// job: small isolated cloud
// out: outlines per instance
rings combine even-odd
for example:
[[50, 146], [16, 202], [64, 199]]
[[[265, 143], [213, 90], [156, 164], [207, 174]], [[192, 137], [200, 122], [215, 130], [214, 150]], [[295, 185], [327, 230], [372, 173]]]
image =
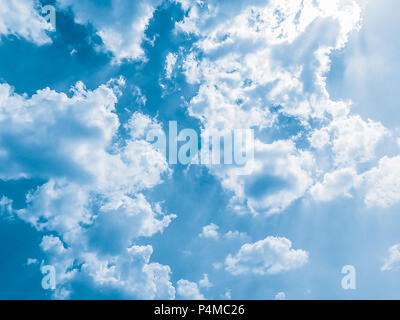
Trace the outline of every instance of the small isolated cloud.
[[223, 299], [230, 300], [232, 299], [232, 291], [229, 289], [224, 293], [223, 298]]
[[400, 269], [400, 244], [397, 244], [389, 248], [389, 255], [385, 260], [385, 262], [381, 269], [381, 271], [399, 271]]
[[235, 239], [239, 239], [243, 240], [248, 238], [248, 237], [247, 233], [243, 232], [240, 232], [236, 230], [234, 231], [229, 231], [223, 236], [227, 239], [231, 240]]
[[218, 231], [219, 227], [215, 224], [211, 223], [211, 224], [204, 227], [203, 227], [202, 231], [199, 236], [200, 237], [205, 238], [218, 239], [219, 237], [219, 233]]
[[275, 300], [286, 300], [286, 294], [284, 292], [280, 292], [275, 295]]
[[211, 282], [210, 282], [207, 274], [204, 274], [203, 279], [202, 278], [199, 282], [199, 287], [208, 289], [214, 286], [213, 285]]
[[38, 263], [38, 260], [34, 258], [28, 258], [26, 264], [27, 265], [33, 265]]
[[193, 282], [191, 282], [187, 280], [182, 279], [178, 281], [177, 286], [177, 295], [181, 298], [187, 300], [205, 300], [205, 298], [202, 293], [201, 293], [197, 284]]
[[267, 237], [266, 239], [250, 244], [244, 244], [236, 255], [228, 255], [225, 261], [225, 270], [235, 275], [251, 274], [261, 275], [272, 274], [276, 274], [299, 268], [305, 265], [308, 261], [308, 252], [301, 250], [293, 250], [291, 241], [285, 238]]
[[172, 73], [177, 61], [177, 55], [172, 53], [169, 53], [166, 58], [165, 68], [166, 78], [169, 79], [171, 78]]
[[10, 217], [12, 216], [13, 208], [13, 200], [10, 199], [5, 196], [2, 196], [0, 199], [0, 215], [2, 215]]
[[213, 263], [212, 265], [215, 270], [219, 270], [223, 268], [223, 263], [217, 262], [219, 263]]

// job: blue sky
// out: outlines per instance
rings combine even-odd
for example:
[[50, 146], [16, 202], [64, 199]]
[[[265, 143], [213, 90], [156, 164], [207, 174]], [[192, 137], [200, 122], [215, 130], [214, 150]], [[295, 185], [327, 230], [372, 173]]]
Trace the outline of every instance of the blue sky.
[[[279, 0], [218, 1], [172, 0], [131, 1], [127, 0], [58, 0], [54, 1], [3, 0], [0, 7], [0, 299], [269, 299], [399, 299], [400, 241], [398, 230], [400, 223], [400, 135], [397, 111], [398, 50], [396, 9], [400, 5], [394, 0], [293, 1]], [[193, 128], [201, 137], [244, 129], [254, 129], [255, 153], [248, 175], [237, 175], [233, 166], [171, 164], [145, 137], [155, 127], [168, 132], [169, 121], [177, 121], [179, 130]], [[53, 265], [56, 271], [56, 288], [50, 291], [41, 287], [43, 265]], [[356, 272], [356, 290], [342, 289], [344, 265], [354, 265]], [[51, 29], [39, 10], [48, 3], [56, 8], [56, 30]]]

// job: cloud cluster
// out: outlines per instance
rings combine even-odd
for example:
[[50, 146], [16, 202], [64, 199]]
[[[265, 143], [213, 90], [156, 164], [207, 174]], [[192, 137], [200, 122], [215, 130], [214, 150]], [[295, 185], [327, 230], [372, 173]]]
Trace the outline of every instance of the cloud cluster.
[[129, 297], [151, 298], [174, 298], [174, 289], [169, 279], [170, 271], [169, 267], [150, 262], [152, 246], [137, 247], [134, 242], [138, 237], [149, 237], [165, 229], [176, 216], [165, 214], [159, 204], [151, 204], [141, 192], [158, 184], [170, 173], [165, 157], [144, 140], [147, 131], [160, 125], [147, 116], [135, 113], [125, 127], [121, 125], [115, 109], [120, 89], [124, 84], [124, 79], [114, 79], [92, 91], [79, 82], [72, 88], [70, 95], [59, 93], [48, 88], [39, 91], [31, 97], [14, 93], [8, 84], [0, 84], [0, 162], [10, 164], [0, 170], [0, 180], [41, 178], [45, 182], [27, 195], [27, 207], [16, 211], [16, 215], [39, 230], [51, 234], [43, 237], [41, 246], [51, 263], [56, 266], [58, 283], [56, 297], [67, 297], [69, 291], [66, 285], [78, 272], [78, 267], [98, 285], [113, 285]]
[[[68, 287], [69, 282], [80, 272], [91, 279], [96, 287], [110, 289], [118, 290], [122, 296], [126, 298], [149, 299], [173, 299], [175, 296], [175, 289], [170, 281], [171, 271], [169, 267], [156, 263], [149, 263], [153, 250], [151, 246], [137, 246], [133, 245], [113, 256], [103, 256], [91, 251], [77, 250], [76, 246], [65, 249], [64, 245], [58, 237], [50, 236], [44, 236], [40, 246], [49, 257], [49, 263], [55, 267], [57, 272], [57, 289], [55, 293], [55, 298], [60, 299], [68, 298], [70, 294]], [[81, 265], [79, 272], [78, 265]]]
[[[208, 166], [209, 170], [231, 196], [229, 205], [235, 212], [270, 215], [283, 212], [299, 199], [309, 197], [316, 201], [331, 201], [339, 197], [351, 197], [358, 191], [367, 206], [389, 207], [400, 202], [400, 155], [377, 155], [379, 144], [393, 134], [380, 123], [353, 113], [351, 101], [333, 99], [327, 89], [326, 78], [331, 66], [331, 53], [344, 48], [351, 34], [360, 29], [361, 8], [355, 0], [280, 0], [218, 1], [176, 0], [186, 12], [185, 18], [176, 24], [176, 31], [195, 36], [196, 41], [191, 48], [168, 53], [165, 60], [164, 77], [172, 82], [178, 68], [186, 77], [187, 82], [198, 86], [197, 94], [187, 103], [188, 114], [201, 122], [202, 137], [223, 136], [237, 129], [255, 129], [255, 156], [249, 163], [249, 175], [238, 175], [236, 166]], [[0, 180], [39, 179], [44, 182], [26, 195], [27, 208], [12, 211], [12, 199], [0, 198], [0, 214], [14, 214], [45, 234], [40, 245], [48, 260], [57, 270], [56, 298], [67, 298], [72, 294], [70, 282], [82, 275], [96, 286], [117, 290], [125, 297], [147, 299], [172, 299], [176, 296], [186, 299], [205, 299], [199, 288], [212, 288], [207, 274], [197, 283], [182, 279], [178, 281], [176, 290], [172, 284], [170, 267], [150, 261], [154, 249], [148, 245], [137, 245], [137, 238], [147, 238], [164, 231], [177, 216], [165, 213], [161, 206], [145, 197], [145, 191], [161, 183], [171, 172], [165, 158], [145, 140], [148, 130], [163, 129], [156, 120], [137, 112], [123, 126], [114, 108], [125, 79], [112, 80], [90, 91], [79, 81], [68, 95], [46, 88], [31, 96], [16, 94], [9, 84], [0, 84], [0, 162], [8, 165], [0, 167]], [[101, 5], [93, 0], [56, 0], [57, 8], [64, 10], [72, 10], [76, 23], [93, 25], [104, 44], [104, 49], [112, 53], [116, 63], [145, 58], [142, 44], [148, 24], [161, 0], [140, 1], [120, 0], [103, 1]], [[277, 274], [300, 268], [308, 262], [309, 252], [292, 248], [292, 243], [286, 238], [268, 237], [261, 241], [244, 244], [236, 254], [230, 254], [219, 267], [236, 276]], [[3, 0], [0, 5], [0, 36], [14, 35], [41, 45], [51, 42], [46, 32], [50, 27], [37, 12], [38, 3], [32, 0]], [[363, 59], [355, 55], [346, 69], [347, 81], [366, 76], [370, 69], [379, 69], [381, 61], [369, 53]], [[222, 233], [216, 224], [203, 227], [200, 238], [247, 240], [247, 234], [236, 231]], [[399, 245], [392, 246], [382, 270], [399, 270], [400, 253]], [[357, 64], [370, 58], [372, 62], [365, 71]], [[29, 258], [28, 264], [37, 264], [37, 259]], [[281, 291], [275, 298], [286, 298]], [[367, 38], [367, 46], [376, 42]]]
[[130, 60], [144, 58], [144, 54], [141, 44], [145, 37], [145, 30], [156, 8], [163, 1], [159, 0], [142, 0], [138, 1], [124, 0], [115, 0], [105, 1], [100, 6], [96, 0], [57, 0], [58, 6], [62, 9], [66, 9], [71, 8], [75, 16], [75, 21], [80, 24], [92, 24], [96, 29], [104, 44], [106, 50], [110, 51], [114, 56], [116, 62], [120, 62], [124, 59]]
[[43, 17], [39, 15], [38, 9], [40, 8], [37, 0], [21, 0], [17, 1], [11, 0], [2, 0], [0, 4], [0, 36], [4, 35], [5, 36], [12, 35], [24, 38], [39, 45], [51, 43], [51, 41], [46, 32], [50, 30], [51, 28], [50, 24], [45, 21]]
[[[282, 212], [298, 199], [309, 196], [318, 201], [329, 201], [341, 196], [352, 197], [352, 190], [358, 190], [364, 195], [366, 203], [384, 206], [395, 202], [392, 196], [385, 203], [372, 199], [373, 171], [366, 173], [377, 161], [376, 150], [381, 142], [392, 134], [379, 122], [364, 118], [351, 112], [352, 101], [333, 100], [327, 90], [326, 77], [331, 65], [331, 53], [345, 47], [351, 34], [360, 30], [361, 16], [361, 6], [354, 0], [337, 1], [254, 1], [217, 2], [180, 1], [188, 14], [183, 21], [176, 24], [176, 31], [195, 35], [198, 40], [193, 48], [182, 54], [182, 64], [174, 67], [181, 69], [189, 83], [200, 85], [197, 94], [188, 105], [189, 114], [201, 120], [203, 136], [221, 135], [238, 128], [251, 128], [255, 130], [255, 158], [250, 164], [252, 174], [245, 176], [237, 176], [235, 168], [210, 167], [210, 172], [219, 178], [223, 186], [233, 194], [231, 204], [236, 211], [257, 214], [273, 214]], [[392, 188], [388, 182], [385, 187]]]

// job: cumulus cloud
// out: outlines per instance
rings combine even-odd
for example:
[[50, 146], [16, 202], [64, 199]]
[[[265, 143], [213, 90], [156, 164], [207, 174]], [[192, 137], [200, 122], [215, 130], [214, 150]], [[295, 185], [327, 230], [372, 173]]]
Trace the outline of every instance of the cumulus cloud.
[[[174, 215], [164, 215], [162, 211], [158, 212], [158, 208], [150, 204], [143, 195], [139, 193], [135, 197], [129, 196], [118, 196], [111, 199], [99, 209], [99, 212], [91, 228], [88, 232], [89, 237], [91, 242], [95, 242], [103, 252], [109, 253], [118, 252], [129, 246], [132, 239], [143, 237], [150, 237], [155, 234], [164, 230], [176, 216]], [[109, 239], [114, 239], [110, 244]]]
[[[179, 67], [189, 83], [198, 85], [198, 91], [187, 105], [188, 114], [201, 121], [201, 136], [223, 135], [237, 129], [255, 129], [255, 155], [248, 164], [251, 169], [249, 175], [238, 175], [236, 166], [208, 166], [209, 172], [219, 179], [223, 187], [231, 196], [230, 207], [238, 212], [269, 215], [283, 212], [303, 196], [310, 195], [317, 201], [330, 201], [338, 197], [351, 197], [353, 189], [361, 190], [367, 206], [389, 207], [399, 202], [400, 156], [382, 158], [375, 166], [377, 145], [390, 133], [381, 123], [352, 113], [352, 101], [332, 100], [326, 86], [326, 75], [330, 68], [330, 54], [344, 47], [351, 33], [360, 27], [360, 8], [354, 0], [215, 1], [177, 0], [187, 12], [183, 21], [176, 24], [176, 31], [196, 34], [196, 42], [190, 49], [168, 54], [165, 61], [164, 76], [170, 80]], [[48, 262], [57, 268], [57, 283], [56, 298], [68, 298], [73, 290], [69, 282], [79, 275], [87, 276], [98, 287], [116, 289], [128, 298], [161, 299], [178, 297], [188, 299], [205, 299], [200, 289], [212, 287], [207, 274], [197, 283], [182, 279], [178, 281], [176, 291], [172, 284], [170, 267], [151, 261], [153, 247], [135, 244], [164, 231], [176, 217], [148, 199], [145, 191], [162, 182], [171, 172], [164, 156], [145, 140], [148, 130], [163, 130], [158, 122], [142, 113], [136, 113], [122, 126], [115, 109], [123, 79], [116, 79], [93, 90], [86, 89], [83, 83], [78, 82], [68, 95], [46, 88], [31, 96], [16, 94], [8, 84], [0, 84], [0, 161], [9, 165], [0, 169], [0, 179], [5, 180], [40, 178], [45, 182], [26, 195], [27, 208], [14, 211], [18, 217], [45, 234], [40, 245]], [[143, 58], [142, 43], [147, 25], [161, 0], [142, 1], [110, 0], [100, 6], [93, 0], [57, 0], [58, 8], [72, 10], [77, 23], [92, 24], [103, 41], [105, 49], [113, 53], [115, 62]], [[308, 261], [308, 251], [292, 248], [292, 243], [286, 238], [268, 237], [264, 240], [243, 245], [238, 252], [227, 256], [223, 264], [214, 264], [215, 269], [223, 268], [234, 275], [259, 275], [276, 274], [303, 267]], [[42, 45], [50, 41], [45, 32], [48, 26], [35, 10], [33, 1], [23, 0], [17, 3], [5, 0], [0, 5], [0, 35], [16, 35]], [[216, 224], [203, 227], [200, 237], [215, 239], [246, 239], [246, 234], [234, 231], [223, 234]], [[391, 247], [383, 270], [397, 270], [400, 252], [398, 245]], [[12, 201], [3, 196], [0, 201], [1, 214], [13, 212]], [[281, 291], [275, 298], [286, 298]]]
[[225, 261], [225, 270], [235, 275], [257, 274], [256, 275], [276, 274], [299, 268], [305, 265], [308, 261], [309, 254], [303, 250], [293, 250], [291, 241], [285, 238], [272, 237], [271, 236], [255, 243], [247, 244], [243, 245], [236, 255], [228, 255]]
[[45, 21], [43, 17], [39, 13], [38, 9], [40, 8], [38, 1], [34, 0], [21, 0], [17, 1], [11, 0], [2, 0], [0, 4], [0, 36], [4, 35], [5, 36], [12, 35], [24, 38], [39, 45], [51, 43], [51, 40], [45, 32], [51, 30], [51, 25]]
[[[239, 212], [274, 214], [284, 211], [295, 201], [311, 192], [315, 199], [323, 200], [323, 193], [332, 189], [334, 184], [338, 185], [346, 170], [357, 172], [359, 164], [375, 160], [375, 151], [378, 145], [390, 132], [379, 122], [363, 118], [351, 112], [352, 102], [345, 100], [332, 100], [326, 86], [326, 75], [330, 68], [332, 52], [345, 46], [352, 32], [360, 29], [361, 9], [356, 1], [262, 1], [215, 2], [181, 1], [188, 15], [176, 25], [176, 31], [196, 35], [198, 40], [193, 48], [183, 53], [181, 68], [188, 82], [200, 85], [197, 94], [188, 104], [188, 113], [202, 122], [202, 137], [223, 135], [236, 129], [251, 128], [255, 130], [255, 158], [249, 165], [252, 170], [248, 176], [238, 176], [235, 168], [210, 167], [210, 172], [219, 178], [223, 186], [233, 194], [231, 202], [232, 208]], [[344, 181], [335, 193], [325, 197], [325, 201], [341, 195], [348, 195], [354, 181]]]
[[385, 156], [379, 160], [377, 165], [359, 174], [354, 167], [341, 168], [329, 173], [325, 174], [322, 181], [317, 183], [310, 188], [310, 193], [314, 200], [319, 201], [331, 201], [338, 197], [353, 197], [352, 190], [354, 190], [358, 195], [362, 196], [367, 207], [375, 207], [388, 208], [400, 202], [400, 196], [398, 191], [400, 187], [400, 169], [399, 165], [400, 161], [400, 156], [391, 157]]
[[135, 247], [135, 238], [149, 237], [164, 230], [176, 216], [164, 213], [159, 203], [151, 204], [141, 192], [162, 182], [162, 178], [170, 173], [165, 157], [144, 140], [148, 130], [161, 126], [145, 115], [135, 113], [123, 128], [127, 133], [124, 137], [120, 134], [122, 127], [115, 110], [120, 90], [125, 81], [121, 78], [109, 82], [92, 91], [79, 82], [72, 88], [70, 96], [48, 89], [40, 90], [31, 97], [14, 93], [8, 84], [0, 84], [0, 161], [11, 164], [0, 171], [0, 179], [5, 180], [24, 178], [40, 178], [46, 182], [28, 193], [26, 208], [14, 211], [18, 217], [34, 226], [37, 230], [57, 234], [58, 236], [44, 236], [41, 245], [50, 263], [56, 267], [58, 285], [55, 298], [66, 298], [72, 293], [67, 283], [78, 274], [77, 264], [82, 266], [81, 272], [92, 279], [96, 285], [114, 286], [128, 297], [152, 298], [174, 298], [175, 292], [169, 279], [171, 271], [169, 267], [150, 262], [152, 246]]
[[289, 140], [285, 141], [281, 140], [268, 144], [256, 141], [255, 148], [255, 159], [249, 163], [252, 169], [251, 175], [237, 175], [233, 174], [234, 169], [228, 168], [216, 171], [215, 174], [221, 178], [222, 184], [225, 188], [234, 192], [235, 196], [231, 201], [231, 205], [236, 211], [243, 212], [249, 212], [255, 215], [262, 213], [270, 215], [281, 212], [306, 192], [313, 182], [312, 177], [314, 163], [314, 158], [310, 152], [298, 150], [293, 142]]
[[211, 223], [211, 224], [204, 227], [203, 227], [202, 231], [199, 236], [204, 238], [208, 238], [217, 239], [219, 238], [219, 230], [218, 232], [219, 227], [215, 224]]
[[247, 233], [243, 232], [240, 232], [236, 230], [234, 231], [229, 231], [223, 236], [227, 239], [239, 239], [243, 240], [248, 238], [249, 237]]
[[177, 286], [177, 295], [181, 298], [187, 300], [205, 300], [205, 296], [201, 293], [197, 284], [193, 282], [191, 282], [187, 280], [182, 279], [178, 281]]
[[365, 192], [365, 203], [369, 206], [378, 206], [386, 208], [399, 202], [400, 200], [400, 156], [393, 157], [391, 158], [386, 156], [379, 160], [378, 166], [373, 168], [362, 175], [363, 185]]
[[83, 270], [91, 276], [97, 285], [119, 289], [127, 297], [136, 297], [140, 299], [175, 299], [175, 289], [170, 280], [171, 270], [169, 266], [165, 266], [158, 263], [149, 263], [153, 250], [151, 246], [133, 246], [125, 249], [126, 253], [107, 259], [88, 253], [83, 256], [86, 263], [82, 266]]
[[310, 139], [312, 146], [318, 149], [322, 149], [327, 146], [332, 149], [331, 151], [334, 156], [334, 164], [338, 166], [354, 165], [358, 163], [364, 163], [373, 159], [375, 155], [375, 149], [378, 143], [388, 134], [388, 130], [380, 123], [371, 120], [365, 121], [358, 115], [350, 115], [346, 114], [333, 120], [329, 125], [319, 130], [314, 131]]
[[209, 288], [213, 287], [213, 284], [210, 282], [207, 274], [204, 274], [203, 277], [204, 278], [199, 281], [199, 287], [208, 289]]
[[135, 297], [141, 299], [173, 299], [175, 296], [175, 289], [170, 281], [171, 270], [168, 266], [164, 266], [157, 263], [149, 263], [153, 250], [151, 246], [132, 246], [123, 250], [119, 255], [111, 256], [98, 255], [94, 252], [83, 250], [74, 246], [67, 249], [58, 237], [50, 236], [44, 236], [40, 246], [46, 254], [50, 257], [48, 262], [56, 268], [57, 284], [55, 298], [68, 298], [72, 292], [68, 281], [74, 278], [78, 272], [78, 264], [81, 265], [81, 273], [91, 278], [96, 286], [109, 289], [119, 290], [122, 295], [127, 298]]
[[56, 0], [59, 7], [63, 9], [72, 8], [77, 23], [84, 24], [92, 24], [96, 29], [104, 44], [105, 49], [113, 53], [116, 62], [120, 62], [124, 59], [136, 59], [143, 58], [144, 51], [141, 46], [145, 36], [144, 32], [156, 8], [163, 1], [159, 0], [134, 1], [128, 0], [116, 0], [108, 1], [99, 5], [97, 1], [91, 0]]
[[325, 174], [323, 181], [316, 184], [311, 188], [310, 192], [314, 199], [320, 201], [330, 201], [340, 196], [351, 197], [350, 190], [356, 185], [357, 175], [356, 171], [352, 168], [345, 168], [329, 173]]

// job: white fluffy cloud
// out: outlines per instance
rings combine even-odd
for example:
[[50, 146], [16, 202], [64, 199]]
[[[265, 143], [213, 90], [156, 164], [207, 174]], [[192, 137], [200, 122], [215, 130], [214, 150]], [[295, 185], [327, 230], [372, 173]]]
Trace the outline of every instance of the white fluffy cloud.
[[18, 37], [22, 37], [39, 45], [51, 43], [51, 40], [46, 33], [51, 27], [40, 14], [38, 10], [40, 7], [36, 0], [2, 0], [0, 4], [0, 36], [5, 35], [13, 35]]
[[381, 269], [383, 271], [396, 271], [400, 270], [400, 244], [397, 244], [389, 248], [389, 255], [385, 260], [385, 262]]
[[262, 213], [270, 215], [281, 212], [297, 199], [303, 195], [313, 182], [312, 177], [313, 167], [315, 163], [311, 153], [297, 149], [294, 143], [290, 140], [282, 140], [267, 144], [257, 141], [255, 145], [255, 160], [251, 161], [252, 173], [249, 175], [238, 175], [234, 174], [234, 169], [228, 168], [224, 170], [220, 169], [214, 173], [221, 178], [222, 184], [225, 188], [234, 192], [235, 196], [231, 201], [231, 205], [236, 211], [243, 212], [248, 211], [255, 215]]
[[191, 282], [187, 280], [182, 279], [178, 281], [177, 286], [177, 294], [180, 298], [190, 300], [205, 300], [205, 296], [201, 293], [197, 284], [193, 282]]
[[309, 254], [303, 250], [293, 250], [291, 241], [285, 238], [267, 237], [266, 239], [250, 244], [244, 244], [236, 255], [228, 255], [225, 261], [225, 270], [235, 275], [255, 274], [257, 275], [276, 274], [299, 268], [305, 265], [308, 261]]
[[388, 134], [388, 130], [380, 123], [371, 120], [365, 121], [358, 115], [351, 115], [347, 114], [336, 118], [327, 126], [319, 130], [314, 131], [310, 138], [311, 145], [317, 149], [322, 149], [329, 146], [334, 157], [334, 164], [337, 166], [353, 166], [358, 163], [364, 163], [373, 159], [375, 155], [375, 149], [378, 143]]
[[356, 171], [352, 168], [345, 168], [329, 173], [325, 174], [323, 181], [317, 183], [311, 188], [310, 192], [314, 199], [321, 201], [330, 201], [334, 199], [339, 196], [351, 197], [350, 191], [357, 183], [357, 175]]
[[204, 227], [203, 227], [202, 231], [199, 236], [204, 238], [208, 238], [217, 239], [219, 238], [219, 230], [218, 232], [219, 227], [215, 224], [211, 223], [211, 224]]
[[124, 297], [129, 298], [135, 297], [141, 299], [173, 299], [175, 296], [175, 289], [170, 281], [171, 270], [168, 266], [164, 266], [157, 263], [149, 263], [153, 250], [151, 246], [132, 246], [124, 249], [119, 255], [111, 256], [105, 256], [96, 254], [95, 252], [85, 251], [75, 245], [67, 249], [58, 237], [51, 236], [44, 236], [40, 246], [49, 257], [49, 263], [56, 268], [56, 273], [57, 285], [55, 294], [55, 298], [68, 298], [71, 293], [69, 288], [68, 281], [74, 278], [78, 273], [77, 264], [82, 264], [80, 272], [90, 277], [93, 281], [95, 285], [102, 288], [115, 289], [119, 290]]
[[207, 289], [213, 287], [213, 284], [210, 282], [207, 274], [204, 274], [203, 277], [204, 278], [199, 281], [199, 287], [205, 288]]
[[378, 206], [386, 208], [399, 202], [400, 200], [400, 156], [398, 156], [391, 158], [385, 156], [379, 161], [379, 165], [366, 172], [362, 176], [363, 182], [363, 186], [365, 189], [365, 203], [369, 206]]
[[174, 298], [175, 292], [169, 280], [170, 272], [169, 267], [149, 262], [152, 251], [151, 246], [141, 247], [135, 246], [135, 238], [150, 237], [166, 228], [176, 216], [165, 214], [159, 204], [151, 204], [141, 192], [162, 182], [162, 177], [170, 173], [165, 157], [144, 140], [147, 131], [160, 125], [147, 116], [135, 113], [124, 128], [127, 132], [126, 136], [120, 135], [121, 125], [114, 106], [118, 100], [119, 88], [125, 84], [123, 78], [109, 82], [92, 91], [86, 89], [82, 83], [77, 83], [72, 89], [71, 96], [48, 89], [41, 90], [31, 97], [16, 94], [8, 84], [0, 84], [0, 160], [11, 165], [0, 170], [0, 178], [4, 180], [24, 178], [42, 178], [45, 183], [27, 195], [27, 207], [16, 212], [17, 216], [33, 225], [38, 230], [57, 234], [58, 236], [44, 236], [41, 246], [51, 264], [56, 266], [58, 286], [55, 298], [67, 298], [69, 293], [68, 282], [77, 275], [76, 263], [82, 265], [82, 272], [93, 280], [96, 285], [113, 285], [129, 297], [152, 298]]
[[96, 283], [103, 286], [109, 286], [118, 289], [124, 293], [126, 297], [136, 297], [140, 299], [174, 299], [175, 295], [175, 289], [170, 280], [171, 269], [167, 266], [164, 266], [158, 263], [149, 263], [153, 250], [151, 246], [133, 246], [126, 249], [126, 253], [110, 259], [102, 259], [92, 254], [87, 254], [84, 258], [86, 262], [83, 266], [83, 270], [92, 276]]
[[248, 238], [249, 237], [247, 233], [243, 232], [240, 232], [236, 230], [234, 231], [229, 231], [223, 236], [227, 239], [239, 239], [244, 240]]
[[155, 9], [162, 1], [160, 0], [135, 1], [127, 0], [113, 0], [100, 4], [94, 0], [56, 0], [59, 7], [63, 9], [72, 8], [77, 23], [84, 24], [90, 23], [97, 29], [97, 33], [101, 37], [105, 47], [108, 51], [112, 52], [117, 62], [119, 62], [123, 59], [135, 59], [142, 58], [144, 53], [141, 44], [145, 36], [144, 33], [147, 26], [154, 13]]
[[375, 207], [388, 208], [400, 202], [400, 195], [398, 191], [400, 188], [400, 156], [391, 157], [385, 156], [379, 160], [377, 165], [362, 173], [358, 173], [354, 167], [341, 168], [329, 173], [325, 174], [322, 181], [317, 183], [310, 189], [310, 193], [315, 200], [320, 201], [331, 201], [338, 197], [344, 196], [347, 197], [353, 197], [352, 190], [356, 191], [358, 195], [362, 196], [367, 207]]
[[[375, 160], [375, 150], [382, 139], [388, 135], [387, 129], [379, 122], [364, 119], [351, 112], [351, 101], [332, 100], [326, 86], [326, 75], [330, 68], [330, 54], [346, 45], [351, 32], [358, 30], [360, 26], [361, 8], [354, 0], [334, 1], [253, 1], [224, 3], [216, 1], [199, 2], [195, 1], [182, 1], [188, 13], [184, 20], [176, 25], [177, 31], [197, 34], [198, 40], [194, 48], [184, 54], [181, 68], [188, 82], [199, 84], [198, 94], [188, 104], [189, 115], [202, 120], [202, 136], [222, 135], [235, 129], [251, 128], [255, 130], [255, 157], [251, 165], [253, 172], [247, 176], [238, 176], [234, 168], [211, 167], [210, 172], [220, 178], [223, 186], [233, 192], [232, 207], [239, 212], [265, 213], [270, 214], [282, 212], [294, 202], [311, 192], [316, 200], [330, 200], [337, 196], [348, 195], [353, 181], [344, 181], [333, 194], [324, 197], [322, 193], [332, 189], [333, 179], [337, 185], [343, 170], [357, 170], [358, 164]], [[297, 122], [297, 128], [288, 126], [288, 121]]]

